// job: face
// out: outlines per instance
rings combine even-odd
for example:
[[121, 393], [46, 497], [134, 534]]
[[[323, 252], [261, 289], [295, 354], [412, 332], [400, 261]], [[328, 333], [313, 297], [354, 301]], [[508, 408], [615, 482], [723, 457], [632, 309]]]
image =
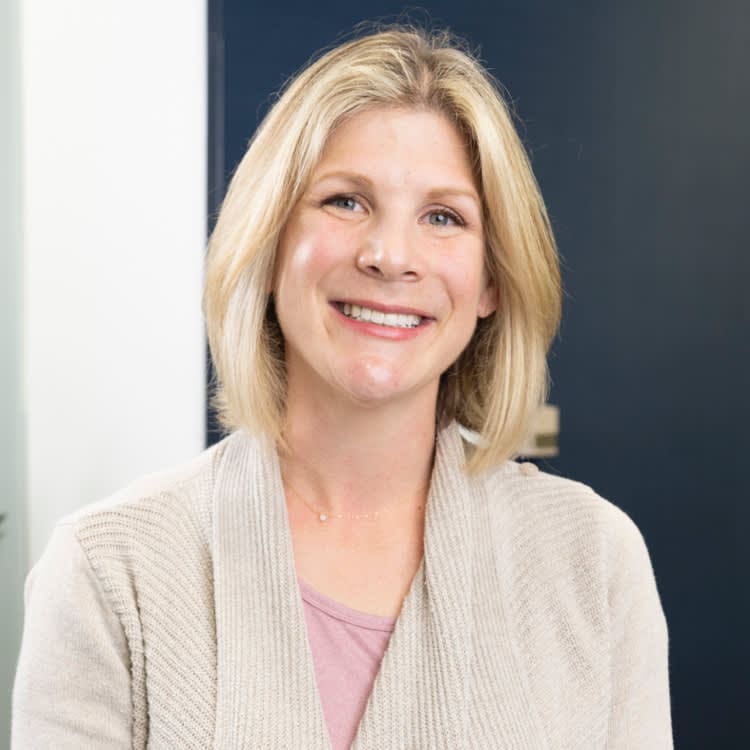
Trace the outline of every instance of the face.
[[495, 292], [485, 278], [482, 207], [465, 146], [456, 128], [445, 117], [431, 112], [380, 108], [356, 114], [333, 132], [304, 194], [293, 210], [280, 240], [274, 283], [276, 313], [284, 336], [290, 399], [295, 394], [341, 398], [368, 406], [409, 401], [435, 404], [440, 376], [458, 357], [475, 331], [477, 318], [491, 314], [496, 307]]

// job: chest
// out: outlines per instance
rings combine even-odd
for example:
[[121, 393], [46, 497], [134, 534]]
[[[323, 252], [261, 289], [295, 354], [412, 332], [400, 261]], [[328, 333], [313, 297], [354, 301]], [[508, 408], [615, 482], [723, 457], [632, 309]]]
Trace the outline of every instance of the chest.
[[382, 616], [397, 617], [423, 556], [423, 527], [421, 523], [414, 524], [412, 528], [387, 529], [368, 534], [366, 529], [335, 526], [337, 518], [324, 522], [291, 516], [290, 523], [295, 569], [298, 577], [316, 591], [352, 609]]

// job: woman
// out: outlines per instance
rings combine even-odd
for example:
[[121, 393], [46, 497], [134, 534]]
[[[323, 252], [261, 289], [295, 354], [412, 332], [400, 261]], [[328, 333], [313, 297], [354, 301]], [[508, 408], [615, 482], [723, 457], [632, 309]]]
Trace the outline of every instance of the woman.
[[543, 202], [504, 103], [485, 70], [446, 35], [397, 28], [363, 37], [330, 51], [293, 80], [261, 125], [232, 181], [209, 247], [204, 309], [218, 378], [217, 403], [230, 435], [187, 466], [154, 477], [61, 522], [28, 582], [25, 632], [14, 695], [14, 748], [416, 748], [671, 748], [665, 623], [644, 541], [628, 517], [586, 487], [512, 461], [546, 389], [546, 352], [558, 325], [560, 302], [558, 262]]

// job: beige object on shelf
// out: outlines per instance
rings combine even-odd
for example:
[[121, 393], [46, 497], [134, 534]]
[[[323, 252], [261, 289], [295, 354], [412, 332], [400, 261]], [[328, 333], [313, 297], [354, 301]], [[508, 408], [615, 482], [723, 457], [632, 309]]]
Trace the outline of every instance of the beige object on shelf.
[[[532, 421], [532, 428], [529, 436], [520, 449], [517, 455], [530, 458], [541, 458], [557, 456], [559, 452], [558, 446], [559, 426], [559, 407], [545, 403], [539, 408]], [[479, 444], [481, 439], [477, 433], [459, 425], [459, 432], [465, 440], [475, 445]]]
[[558, 456], [559, 451], [558, 443], [559, 433], [559, 407], [545, 403], [538, 410], [534, 418], [530, 435], [522, 446], [519, 454], [525, 457], [538, 458]]

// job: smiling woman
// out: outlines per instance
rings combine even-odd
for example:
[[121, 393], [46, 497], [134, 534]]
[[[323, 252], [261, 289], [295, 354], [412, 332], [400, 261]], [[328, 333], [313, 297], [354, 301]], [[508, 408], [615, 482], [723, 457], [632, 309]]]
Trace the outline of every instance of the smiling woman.
[[291, 82], [260, 127], [233, 178], [210, 244], [204, 301], [221, 415], [230, 435], [187, 466], [157, 476], [62, 521], [28, 583], [26, 628], [15, 691], [13, 738], [17, 748], [376, 748], [671, 748], [666, 627], [646, 548], [630, 518], [586, 487], [514, 461], [534, 410], [546, 395], [546, 353], [560, 319], [560, 283], [557, 256], [543, 201], [503, 100], [483, 67], [448, 35], [395, 27], [354, 40], [328, 52]]
[[[505, 105], [488, 73], [448, 34], [393, 30], [353, 41], [329, 52], [294, 79], [261, 125], [234, 176], [212, 238], [206, 284], [206, 310], [212, 353], [220, 376], [216, 402], [224, 424], [231, 429], [243, 427], [283, 442], [287, 379], [283, 337], [266, 296], [280, 238], [291, 212], [300, 201], [319, 200], [361, 216], [374, 207], [355, 197], [373, 188], [373, 175], [362, 174], [354, 157], [319, 169], [325, 149], [333, 159], [332, 137], [353, 118], [366, 118], [370, 138], [369, 155], [388, 149], [378, 125], [385, 110], [400, 110], [425, 123], [436, 117], [444, 124], [413, 138], [422, 149], [421, 172], [428, 161], [432, 169], [420, 177], [411, 152], [399, 155], [414, 187], [419, 186], [435, 208], [450, 209], [443, 198], [454, 200], [456, 218], [463, 219], [467, 235], [481, 233], [485, 271], [497, 295], [498, 314], [481, 319], [468, 345], [441, 379], [437, 410], [441, 421], [456, 420], [485, 438], [469, 457], [471, 471], [486, 469], [513, 455], [527, 432], [531, 418], [547, 389], [546, 352], [558, 327], [560, 312], [559, 264], [547, 215], [527, 157]], [[456, 175], [456, 148], [461, 149], [460, 185], [443, 184], [439, 166], [451, 154]], [[371, 251], [383, 252], [377, 232], [372, 235]], [[395, 184], [384, 163], [379, 181]], [[394, 231], [392, 223], [378, 228], [381, 233]], [[442, 138], [430, 147], [428, 141], [439, 133]], [[247, 328], [255, 338], [249, 346]], [[318, 185], [310, 185], [314, 170]], [[378, 109], [381, 117], [365, 113]]]

